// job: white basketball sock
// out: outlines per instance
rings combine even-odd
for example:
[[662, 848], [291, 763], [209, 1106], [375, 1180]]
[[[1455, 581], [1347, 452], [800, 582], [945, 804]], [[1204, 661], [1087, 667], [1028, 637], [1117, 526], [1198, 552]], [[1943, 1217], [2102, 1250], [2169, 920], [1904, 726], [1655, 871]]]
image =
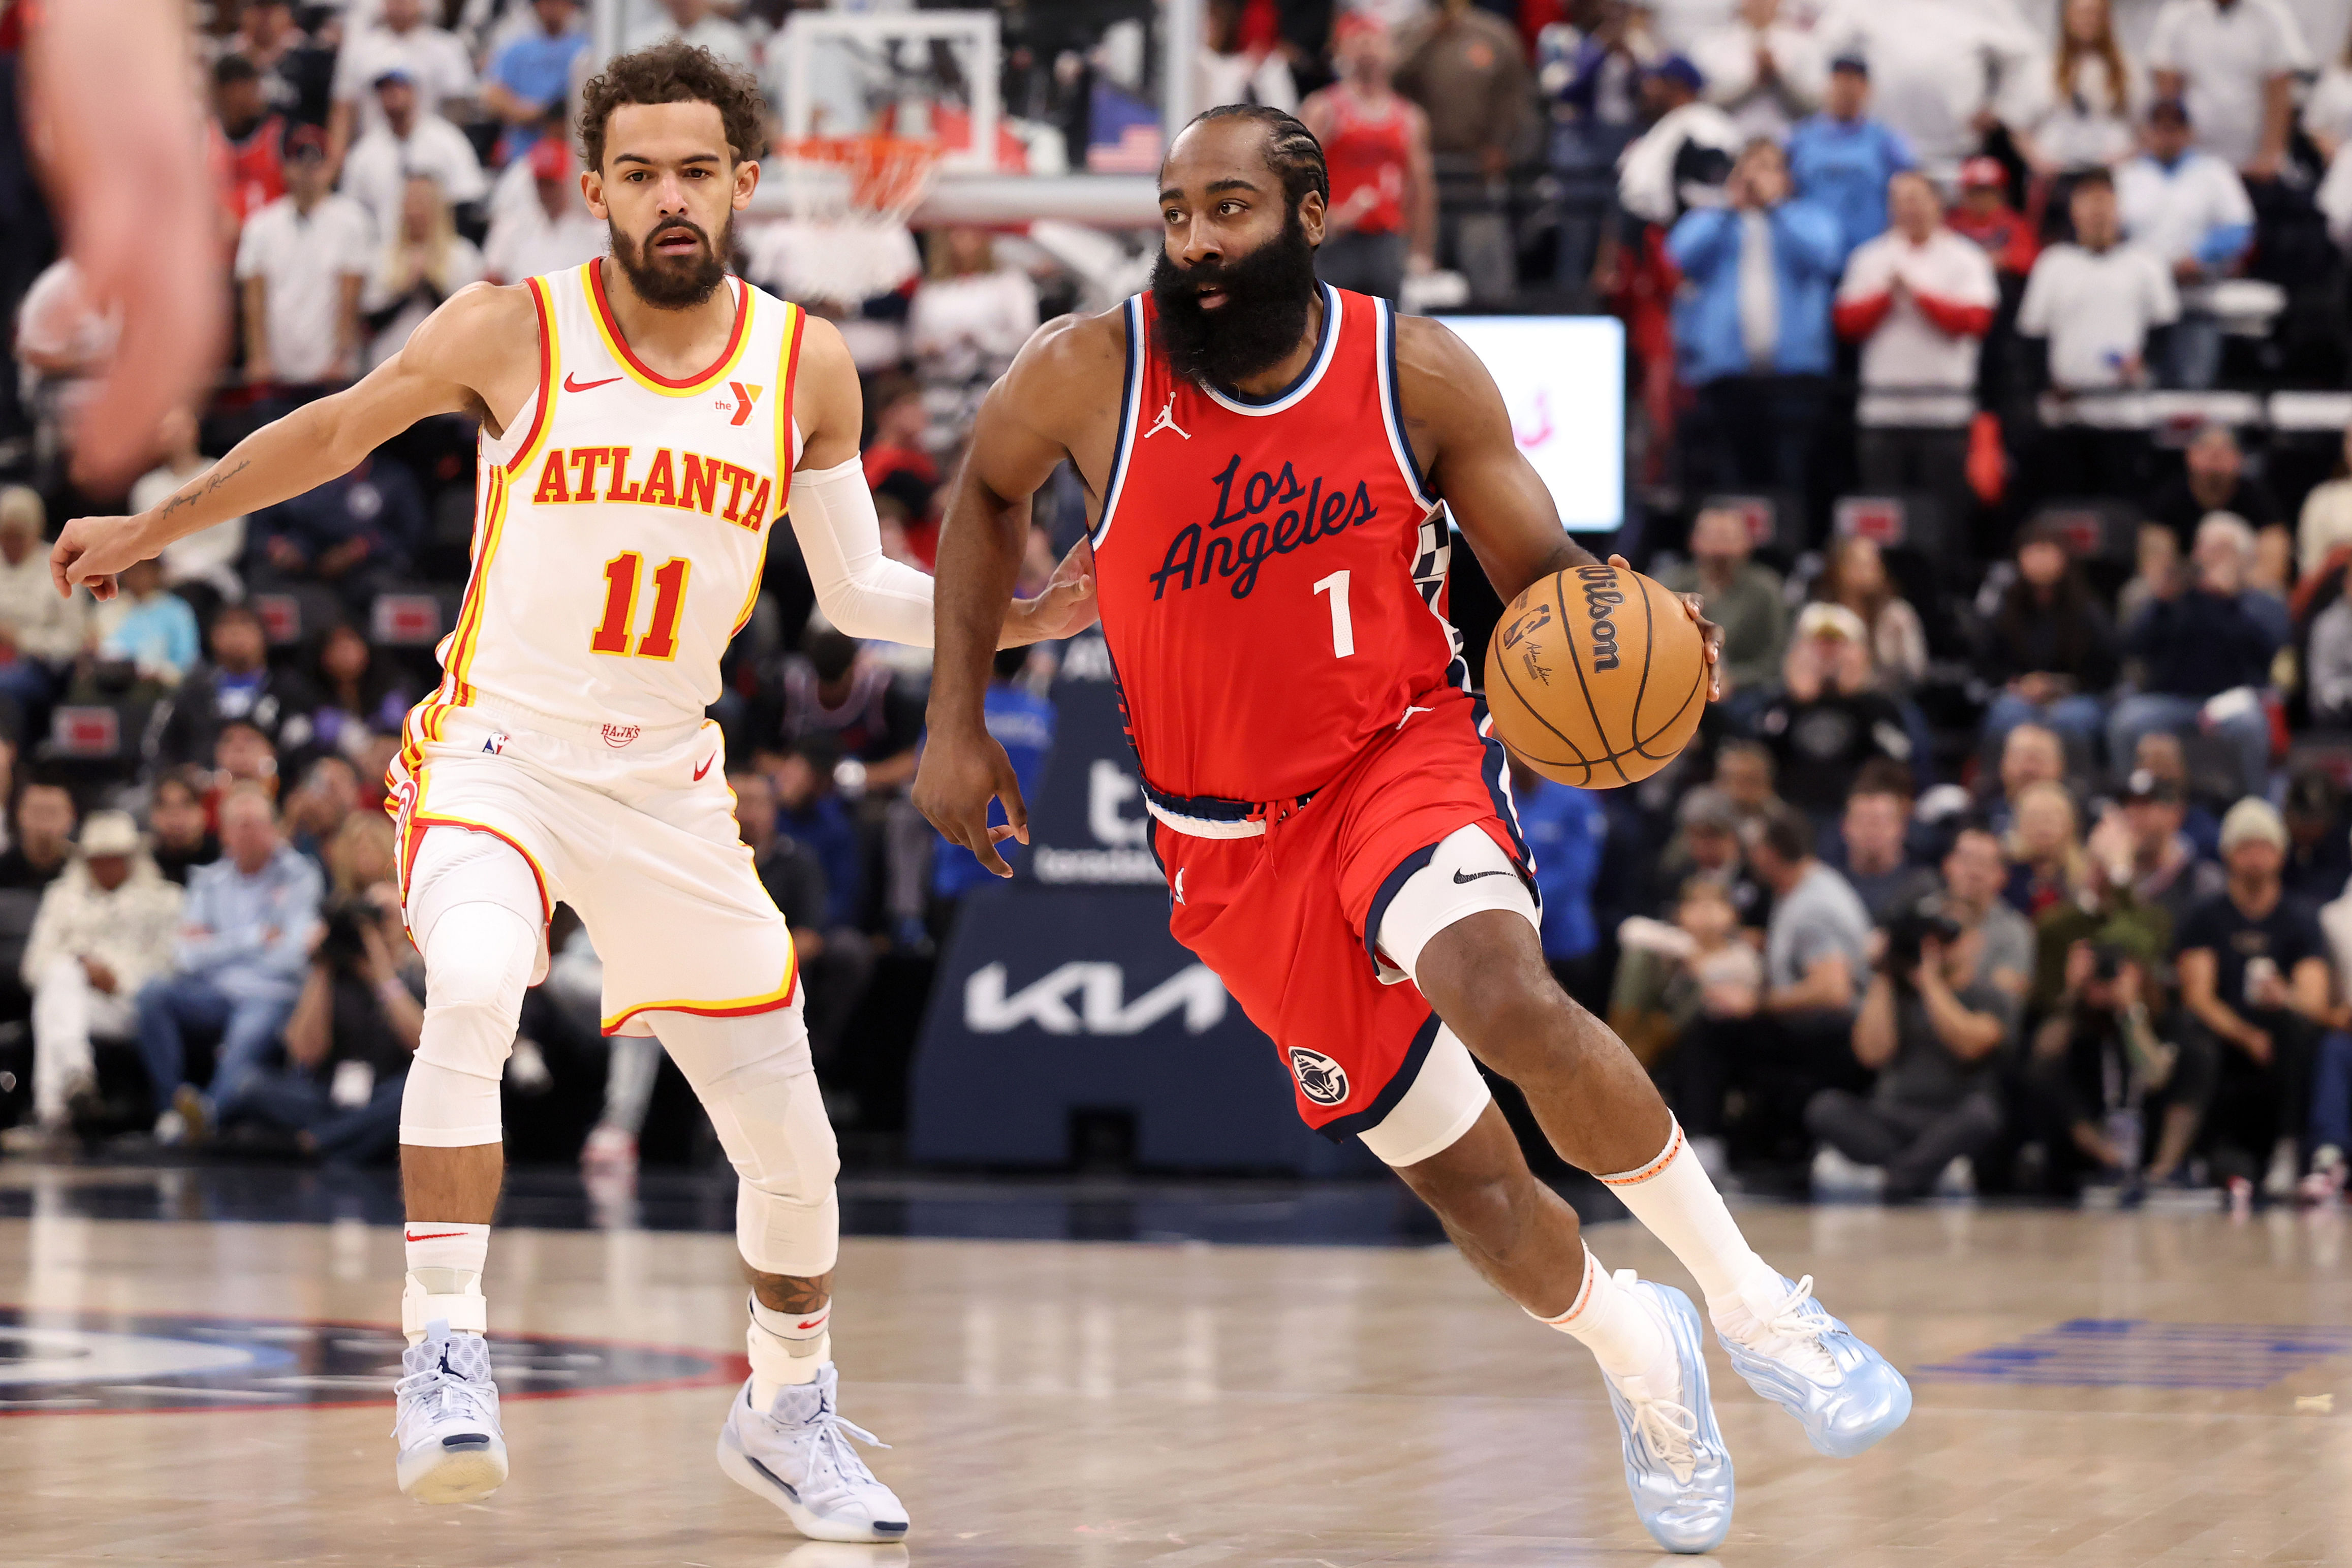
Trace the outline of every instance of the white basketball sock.
[[453, 1331], [484, 1332], [486, 1326], [479, 1279], [486, 1266], [489, 1225], [413, 1220], [404, 1225], [406, 1279], [404, 1289], [404, 1327], [412, 1344], [423, 1338], [426, 1325], [436, 1318], [447, 1322]]
[[754, 1404], [762, 1411], [768, 1410], [781, 1387], [814, 1383], [831, 1359], [829, 1332], [832, 1302], [810, 1314], [796, 1314], [766, 1308], [754, 1294], [749, 1301], [751, 1322], [747, 1331], [747, 1352], [752, 1367]]
[[1679, 1371], [1671, 1343], [1658, 1321], [1625, 1285], [1633, 1279], [1629, 1269], [1621, 1283], [1605, 1270], [1588, 1247], [1585, 1250], [1583, 1278], [1575, 1301], [1559, 1317], [1537, 1320], [1577, 1339], [1591, 1350], [1606, 1373], [1622, 1385], [1630, 1378], [1640, 1378], [1650, 1394], [1671, 1401], [1679, 1397]]
[[1706, 1295], [1711, 1316], [1740, 1300], [1747, 1290], [1779, 1292], [1779, 1276], [1749, 1247], [1677, 1124], [1671, 1124], [1668, 1141], [1659, 1155], [1636, 1169], [1599, 1177], [1653, 1235], [1667, 1247], [1693, 1275]]

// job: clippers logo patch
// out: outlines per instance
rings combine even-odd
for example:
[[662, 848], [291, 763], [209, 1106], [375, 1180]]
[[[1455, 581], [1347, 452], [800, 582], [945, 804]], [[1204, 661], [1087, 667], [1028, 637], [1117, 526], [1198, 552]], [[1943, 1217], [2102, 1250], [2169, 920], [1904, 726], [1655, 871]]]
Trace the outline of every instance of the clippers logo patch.
[[1346, 1100], [1349, 1090], [1349, 1081], [1344, 1068], [1333, 1059], [1320, 1053], [1301, 1047], [1290, 1047], [1286, 1053], [1290, 1068], [1306, 1098], [1318, 1106], [1337, 1105]]
[[623, 749], [634, 743], [642, 734], [642, 725], [605, 723], [600, 727], [604, 744], [613, 749]]

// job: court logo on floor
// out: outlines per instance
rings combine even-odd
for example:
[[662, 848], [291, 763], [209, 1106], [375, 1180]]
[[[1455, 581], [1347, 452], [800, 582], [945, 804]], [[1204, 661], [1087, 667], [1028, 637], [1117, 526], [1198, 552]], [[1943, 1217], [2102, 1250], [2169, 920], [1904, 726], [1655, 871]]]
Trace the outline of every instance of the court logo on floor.
[[2027, 1384], [2246, 1390], [2263, 1388], [2333, 1357], [2352, 1353], [2352, 1328], [2337, 1326], [2184, 1323], [2129, 1320], [2076, 1319], [2012, 1342], [1914, 1370], [1914, 1378]]
[[[266, 1409], [309, 1405], [390, 1405], [404, 1342], [398, 1330], [386, 1326], [223, 1317], [126, 1315], [0, 1308], [0, 1415], [104, 1411]], [[745, 1373], [740, 1356], [543, 1335], [499, 1333], [489, 1342], [503, 1400], [736, 1384]]]
[[1326, 1055], [1301, 1047], [1291, 1047], [1287, 1053], [1291, 1068], [1306, 1098], [1318, 1105], [1328, 1106], [1342, 1102], [1349, 1093], [1349, 1079], [1343, 1068]]

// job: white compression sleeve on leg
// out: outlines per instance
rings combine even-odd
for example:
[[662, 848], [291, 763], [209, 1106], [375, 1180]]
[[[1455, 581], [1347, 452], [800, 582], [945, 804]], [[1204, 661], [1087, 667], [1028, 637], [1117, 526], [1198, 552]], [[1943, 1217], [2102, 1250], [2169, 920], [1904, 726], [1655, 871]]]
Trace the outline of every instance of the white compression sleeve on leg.
[[840, 1167], [835, 1142], [814, 1073], [805, 1071], [735, 1089], [723, 1081], [698, 1090], [740, 1181], [737, 1214], [738, 1249], [757, 1272], [808, 1279], [832, 1271], [838, 1256], [839, 1212], [834, 1182]]
[[830, 469], [794, 471], [790, 490], [790, 515], [820, 606], [835, 626], [848, 636], [927, 647], [933, 642], [932, 578], [882, 553], [878, 515], [859, 459], [854, 458]]
[[475, 901], [447, 908], [436, 921], [426, 942], [427, 999], [420, 1042], [404, 1088], [400, 1142], [416, 1146], [459, 1147], [498, 1143], [503, 1138], [498, 1087], [515, 1037], [521, 999], [530, 981], [538, 952], [539, 932], [512, 910], [499, 904]]

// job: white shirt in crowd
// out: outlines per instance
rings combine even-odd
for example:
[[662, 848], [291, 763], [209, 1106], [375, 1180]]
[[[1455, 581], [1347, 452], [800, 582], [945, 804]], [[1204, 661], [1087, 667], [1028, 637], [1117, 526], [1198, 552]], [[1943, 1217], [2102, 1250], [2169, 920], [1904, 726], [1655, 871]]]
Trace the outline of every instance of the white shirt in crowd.
[[2352, 140], [2352, 66], [2340, 58], [2328, 65], [2321, 73], [2302, 107], [2301, 121], [2305, 129], [2331, 158], [2336, 150]]
[[481, 252], [486, 276], [495, 282], [509, 284], [576, 267], [606, 253], [607, 227], [583, 209], [551, 221], [534, 194], [529, 203], [503, 207], [491, 222]]
[[2180, 73], [2196, 142], [2238, 169], [2252, 162], [2261, 147], [2266, 83], [2280, 74], [2310, 70], [2315, 63], [2293, 13], [2278, 0], [2236, 0], [2225, 11], [2213, 0], [2168, 0], [2158, 14], [2145, 61], [2149, 71]]
[[2145, 76], [2126, 58], [2125, 81], [2119, 93], [2104, 59], [2094, 54], [2077, 58], [2069, 89], [2061, 91], [2053, 70], [2051, 100], [2029, 131], [2037, 154], [2055, 168], [2067, 170], [2112, 165], [2136, 151], [2137, 111], [2149, 100]]
[[[207, 584], [230, 601], [242, 600], [243, 589], [236, 570], [244, 548], [247, 519], [238, 515], [166, 544], [158, 557], [167, 585], [174, 587], [193, 581]], [[134, 483], [129, 499], [131, 515], [140, 515], [160, 506], [192, 479], [205, 472], [211, 464], [201, 461], [184, 472], [165, 464], [150, 471]]]
[[2012, 128], [2037, 121], [2051, 91], [2049, 67], [2042, 43], [2010, 0], [1840, 0], [1817, 24], [1813, 33], [1829, 58], [1857, 52], [1868, 61], [1873, 84], [1870, 113], [1903, 134], [1928, 175], [1949, 185], [1960, 160], [1974, 153], [1982, 141], [1971, 121], [1986, 108]]
[[2318, 572], [2336, 547], [2352, 544], [2352, 478], [2326, 480], [2308, 494], [2300, 513], [2296, 533], [2297, 574], [2306, 577]]
[[[1922, 244], [1916, 244], [1894, 228], [1858, 247], [1850, 259], [1837, 296], [1842, 305], [1888, 295], [1898, 278], [1906, 286], [1862, 347], [1860, 368], [1863, 389], [1856, 416], [1860, 424], [1878, 427], [1954, 427], [1966, 426], [1972, 416], [1981, 336], [1948, 334], [1916, 303], [1921, 295], [1949, 304], [1990, 310], [1999, 303], [1999, 285], [1990, 258], [1980, 246], [1940, 226]], [[1915, 389], [1948, 388], [1946, 395], [1926, 396]]]
[[404, 294], [398, 293], [392, 274], [398, 242], [389, 242], [379, 248], [375, 265], [361, 292], [362, 315], [373, 318], [399, 301], [400, 309], [370, 333], [364, 352], [364, 368], [371, 371], [398, 352], [439, 302], [467, 285], [483, 279], [488, 273], [483, 253], [461, 236], [451, 236], [441, 276], [429, 290], [413, 289]]
[[[1818, 108], [1827, 82], [1827, 62], [1813, 35], [1780, 19], [1762, 30], [1737, 19], [1702, 33], [1687, 53], [1706, 81], [1706, 96], [1726, 110], [1745, 139], [1763, 137], [1784, 141], [1792, 124]], [[1769, 83], [1759, 79], [1759, 49], [1769, 51], [1775, 76]]]
[[329, 195], [305, 216], [290, 195], [267, 205], [247, 222], [238, 245], [235, 271], [239, 283], [259, 277], [266, 284], [266, 339], [276, 378], [290, 384], [332, 380], [355, 367], [338, 363], [336, 334], [344, 278], [364, 279], [373, 268], [376, 246], [374, 226], [363, 208], [348, 197]]
[[420, 174], [436, 179], [446, 200], [457, 205], [482, 199], [490, 184], [467, 135], [455, 125], [437, 115], [418, 115], [406, 140], [399, 138], [387, 122], [358, 137], [347, 156], [340, 189], [367, 210], [380, 237], [389, 237], [399, 221], [406, 179]]
[[2147, 154], [2134, 158], [2116, 170], [2116, 184], [2119, 209], [2126, 238], [2151, 250], [2169, 263], [2195, 257], [2205, 237], [2217, 227], [2252, 225], [2255, 216], [2246, 189], [2235, 168], [2212, 153], [2192, 148], [2169, 170]]
[[1284, 57], [1274, 49], [1257, 56], [1241, 52], [1223, 54], [1203, 46], [1197, 53], [1194, 73], [1196, 101], [1204, 108], [1238, 103], [1255, 103], [1295, 113], [1299, 102], [1294, 78]]
[[627, 48], [634, 50], [677, 37], [690, 45], [704, 47], [720, 58], [749, 68], [755, 64], [750, 39], [740, 26], [716, 15], [706, 15], [692, 26], [682, 30], [665, 14], [641, 25], [631, 32]]
[[990, 272], [941, 279], [925, 279], [917, 289], [909, 308], [908, 331], [911, 350], [921, 363], [925, 377], [961, 381], [1000, 374], [1039, 325], [1039, 299], [1034, 279], [1018, 268], [1001, 268]]
[[358, 132], [362, 134], [385, 123], [373, 87], [375, 80], [389, 69], [404, 69], [415, 79], [420, 114], [436, 115], [443, 100], [469, 98], [477, 89], [472, 61], [463, 43], [446, 29], [420, 25], [401, 35], [381, 26], [367, 27], [348, 37], [338, 56], [331, 90], [334, 100], [352, 102], [356, 110]]
[[[2155, 252], [2126, 241], [2097, 253], [2075, 244], [2060, 244], [2043, 251], [2031, 274], [2016, 322], [2020, 335], [2047, 339], [2051, 383], [2063, 391], [2093, 391], [2124, 386], [2126, 364], [2144, 358], [2147, 332], [2179, 319], [2180, 306], [2170, 270]], [[2096, 425], [2122, 418], [2122, 413], [2093, 405], [2077, 412], [2080, 422]]]

